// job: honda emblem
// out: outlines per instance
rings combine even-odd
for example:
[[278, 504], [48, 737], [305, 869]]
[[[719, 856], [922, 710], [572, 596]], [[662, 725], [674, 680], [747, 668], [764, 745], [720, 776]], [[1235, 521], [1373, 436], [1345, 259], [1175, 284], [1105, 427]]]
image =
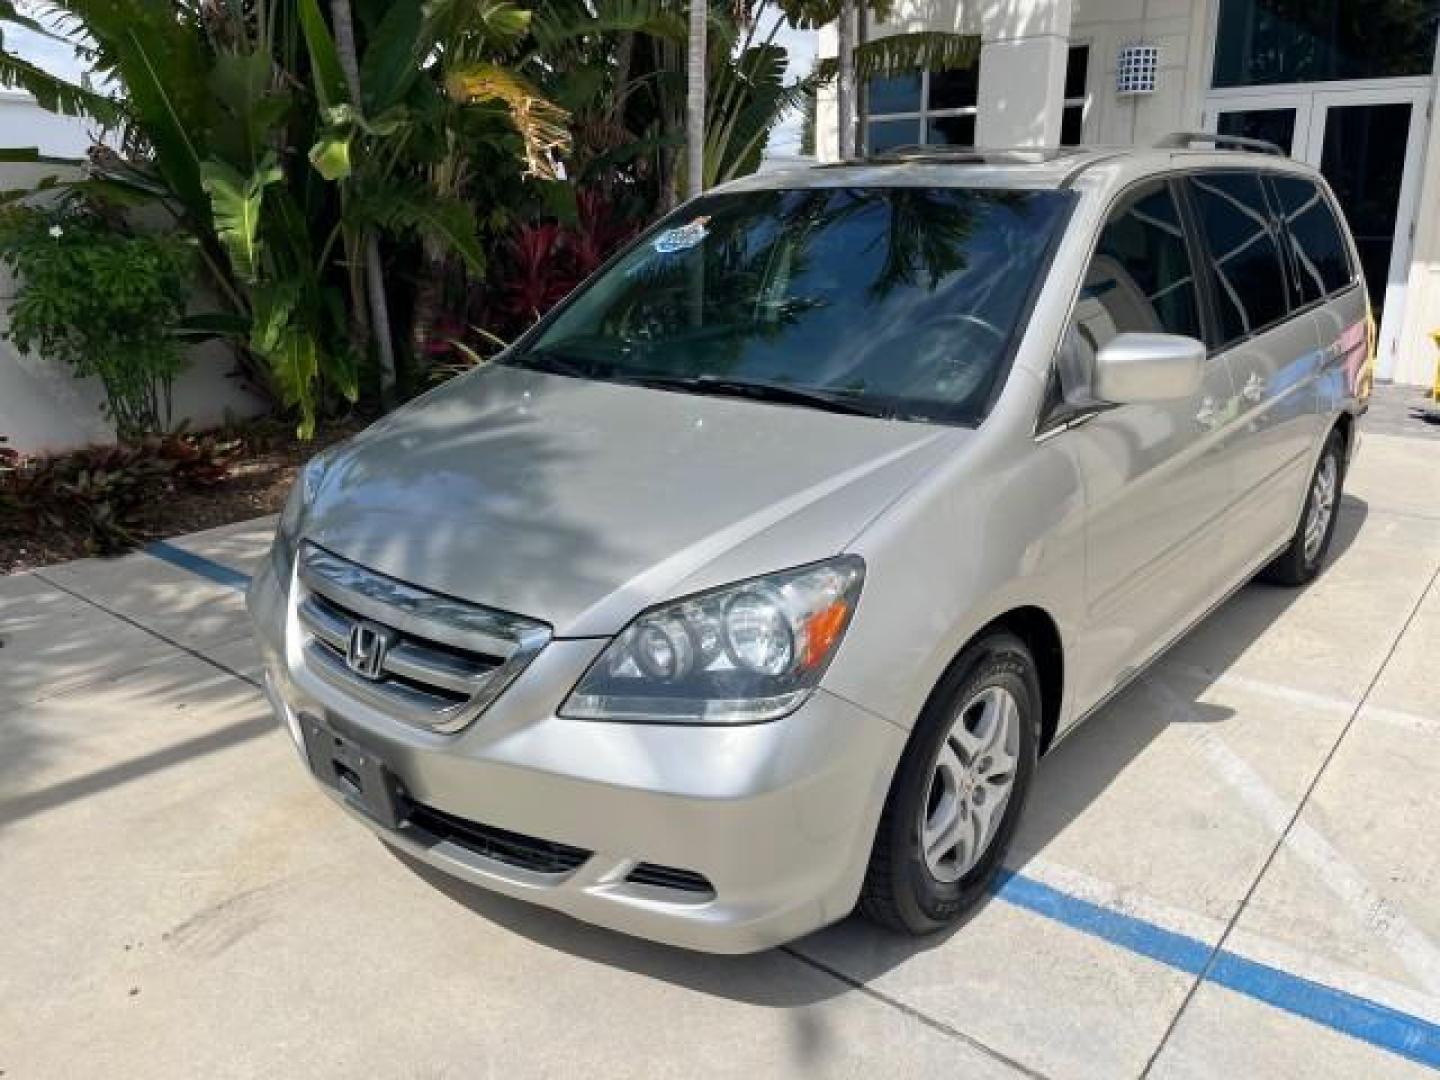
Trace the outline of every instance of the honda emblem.
[[376, 681], [382, 678], [386, 653], [391, 643], [392, 631], [371, 622], [357, 621], [352, 625], [347, 643], [346, 662], [349, 669], [367, 680]]

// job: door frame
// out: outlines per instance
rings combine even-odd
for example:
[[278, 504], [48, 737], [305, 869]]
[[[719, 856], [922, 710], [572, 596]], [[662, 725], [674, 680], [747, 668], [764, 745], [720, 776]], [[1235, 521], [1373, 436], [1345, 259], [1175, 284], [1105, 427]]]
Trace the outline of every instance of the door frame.
[[1213, 89], [1206, 96], [1202, 120], [1205, 131], [1217, 131], [1220, 112], [1292, 108], [1297, 111], [1292, 158], [1319, 168], [1323, 152], [1326, 121], [1330, 109], [1359, 105], [1409, 104], [1411, 108], [1404, 169], [1398, 200], [1392, 254], [1386, 277], [1381, 325], [1377, 328], [1376, 377], [1383, 380], [1392, 376], [1404, 323], [1404, 313], [1424, 163], [1432, 90], [1431, 76], [1411, 77]]
[[1404, 324], [1404, 310], [1407, 297], [1428, 125], [1427, 107], [1430, 101], [1430, 88], [1427, 80], [1418, 87], [1346, 87], [1316, 91], [1313, 101], [1309, 152], [1304, 160], [1318, 168], [1323, 154], [1324, 135], [1329, 109], [1349, 106], [1407, 104], [1411, 107], [1409, 128], [1406, 139], [1405, 162], [1398, 197], [1394, 236], [1382, 303], [1382, 317], [1377, 336], [1375, 378], [1386, 380], [1392, 376], [1398, 353], [1399, 338]]
[[1208, 96], [1203, 117], [1203, 129], [1208, 132], [1218, 131], [1219, 115], [1223, 112], [1246, 112], [1291, 109], [1296, 113], [1292, 145], [1287, 152], [1289, 156], [1301, 161], [1308, 149], [1311, 118], [1313, 114], [1309, 92], [1292, 91], [1280, 93], [1245, 88], [1240, 92], [1228, 93], [1222, 98], [1217, 93]]

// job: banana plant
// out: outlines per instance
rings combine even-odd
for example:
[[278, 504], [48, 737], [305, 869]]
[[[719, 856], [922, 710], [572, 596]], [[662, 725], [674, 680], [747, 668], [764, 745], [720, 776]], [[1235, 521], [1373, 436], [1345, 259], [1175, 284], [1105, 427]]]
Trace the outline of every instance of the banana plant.
[[[470, 177], [477, 132], [487, 120], [501, 120], [518, 136], [526, 174], [553, 179], [558, 158], [569, 146], [568, 115], [546, 97], [513, 63], [529, 34], [532, 12], [504, 0], [398, 0], [388, 5], [356, 62], [355, 78], [339, 78], [344, 54], [318, 16], [315, 0], [300, 0], [305, 39], [324, 97], [322, 104], [328, 123], [310, 156], [317, 169], [340, 185], [344, 207], [341, 226], [345, 249], [353, 254], [377, 228], [393, 235], [414, 235], [422, 252], [410, 335], [415, 358], [421, 357], [439, 306], [446, 260], [456, 254], [472, 274], [483, 274], [485, 259], [478, 242], [475, 213], [460, 197]], [[385, 310], [383, 277], [374, 273], [371, 251], [365, 251], [372, 311]]]
[[[90, 59], [106, 95], [52, 76], [0, 46], [0, 85], [20, 85], [51, 111], [91, 117], [116, 131], [124, 152], [98, 148], [90, 175], [70, 186], [117, 202], [152, 201], [169, 212], [177, 226], [197, 236], [215, 289], [249, 328], [242, 355], [253, 379], [298, 413], [300, 433], [308, 435], [327, 399], [356, 399], [366, 337], [356, 333], [353, 313], [366, 311], [367, 293], [385, 299], [378, 242], [418, 238], [430, 262], [454, 252], [473, 270], [484, 265], [473, 210], [460, 199], [478, 131], [497, 144], [517, 134], [522, 167], [544, 174], [567, 144], [564, 114], [507, 64], [527, 37], [530, 12], [501, 0], [356, 0], [356, 80], [347, 79], [336, 42], [336, 4], [328, 21], [314, 0], [254, 0], [246, 4], [161, 0], [53, 0], [38, 5]], [[55, 36], [44, 24], [0, 0], [0, 33], [8, 23]], [[477, 127], [477, 116], [500, 120], [504, 132]], [[371, 345], [389, 344], [390, 333], [375, 327]]]

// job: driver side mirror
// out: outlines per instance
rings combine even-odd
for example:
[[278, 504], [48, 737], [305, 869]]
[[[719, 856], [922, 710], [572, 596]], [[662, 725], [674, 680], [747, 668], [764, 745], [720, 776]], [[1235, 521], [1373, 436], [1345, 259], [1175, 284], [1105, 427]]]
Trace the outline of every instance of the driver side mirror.
[[1094, 396], [1103, 401], [1118, 404], [1169, 401], [1191, 397], [1200, 390], [1207, 353], [1206, 346], [1195, 338], [1173, 334], [1128, 332], [1120, 334], [1100, 349], [1095, 358]]

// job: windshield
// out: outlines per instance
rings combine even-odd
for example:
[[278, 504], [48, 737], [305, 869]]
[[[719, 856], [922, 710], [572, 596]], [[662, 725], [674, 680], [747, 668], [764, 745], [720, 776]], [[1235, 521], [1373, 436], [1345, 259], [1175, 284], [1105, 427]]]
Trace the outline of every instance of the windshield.
[[506, 362], [586, 377], [632, 381], [702, 393], [746, 392], [775, 401], [900, 418], [971, 424], [980, 421], [1009, 359], [1016, 326], [1070, 201], [1067, 194], [1054, 191], [908, 187], [774, 190], [707, 196], [686, 205], [595, 279]]

